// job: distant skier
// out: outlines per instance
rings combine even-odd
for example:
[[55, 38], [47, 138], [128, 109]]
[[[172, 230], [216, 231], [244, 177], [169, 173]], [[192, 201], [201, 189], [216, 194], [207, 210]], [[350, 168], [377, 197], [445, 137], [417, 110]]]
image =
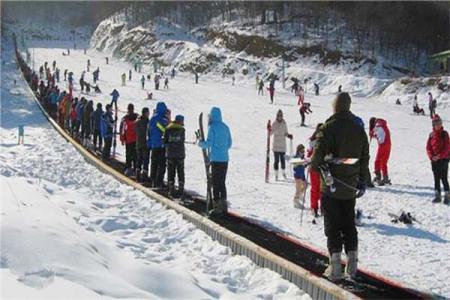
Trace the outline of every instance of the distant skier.
[[87, 61], [87, 68], [86, 69], [88, 73], [90, 70], [91, 63], [89, 58]]
[[154, 78], [155, 90], [159, 90], [160, 80], [160, 75], [158, 74], [156, 74]]
[[169, 89], [169, 80], [167, 76], [164, 81], [164, 89]]
[[419, 114], [424, 115], [425, 115], [425, 113], [423, 109], [419, 107], [417, 96], [417, 93], [414, 97], [413, 102], [413, 113], [419, 115]]
[[433, 131], [429, 135], [426, 148], [428, 156], [431, 162], [432, 169], [434, 180], [435, 197], [432, 203], [437, 203], [441, 202], [441, 187], [440, 183], [442, 182], [444, 189], [444, 204], [449, 204], [449, 193], [448, 172], [448, 168], [450, 156], [450, 141], [448, 132], [443, 129], [442, 120], [439, 115], [435, 114], [432, 120]]
[[106, 64], [108, 65], [109, 63], [109, 58], [107, 57], [105, 57]]
[[342, 91], [342, 85], [339, 85], [338, 89], [338, 93], [341, 93]]
[[195, 83], [198, 84], [199, 76], [197, 72], [194, 72], [195, 79]]
[[129, 70], [128, 80], [131, 81], [132, 79], [132, 70]]
[[79, 85], [80, 83], [81, 92], [85, 91], [84, 90], [85, 84], [83, 76], [81, 78], [80, 76]]
[[136, 141], [135, 122], [138, 116], [134, 111], [134, 104], [130, 103], [127, 108], [127, 114], [122, 118], [119, 131], [120, 133], [120, 140], [123, 146], [125, 144], [126, 160], [125, 168], [124, 172], [126, 176], [134, 176], [136, 168]]
[[136, 137], [136, 160], [137, 158], [136, 167], [136, 180], [139, 182], [144, 182], [148, 181], [148, 177], [149, 157], [150, 150], [147, 144], [147, 140], [149, 119], [149, 108], [145, 106], [142, 110], [142, 113], [135, 123]]
[[294, 78], [292, 79], [293, 81], [293, 83], [291, 87], [291, 92], [293, 92], [296, 96], [299, 88], [299, 84], [298, 79]]
[[222, 215], [227, 213], [227, 199], [226, 178], [229, 160], [229, 150], [232, 145], [232, 139], [229, 127], [223, 122], [221, 110], [217, 107], [213, 107], [209, 115], [210, 116], [207, 137], [205, 141], [199, 142], [199, 146], [203, 149], [210, 149], [210, 155], [213, 195], [213, 210], [212, 214]]
[[125, 86], [126, 84], [126, 74], [124, 73], [122, 73], [121, 78], [122, 82], [122, 86]]
[[54, 60], [52, 64], [53, 71], [55, 71], [56, 67], [56, 61]]
[[272, 129], [270, 133], [273, 137], [273, 141], [272, 148], [274, 155], [274, 160], [275, 180], [278, 181], [279, 169], [279, 165], [281, 161], [282, 176], [286, 180], [285, 165], [285, 155], [287, 146], [286, 143], [286, 138], [293, 140], [293, 136], [288, 131], [287, 125], [283, 117], [283, 113], [281, 109], [277, 113], [276, 118], [271, 127]]
[[320, 87], [319, 86], [316, 82], [315, 84], [314, 82], [315, 94], [317, 97], [319, 94]]
[[[294, 163], [293, 169], [294, 173], [295, 185], [296, 189], [293, 201], [294, 208], [302, 208], [303, 199], [307, 185], [305, 174], [305, 167], [303, 164], [299, 164], [295, 165]], [[305, 157], [305, 149], [304, 145], [300, 144], [299, 144], [296, 149], [296, 153], [294, 157], [295, 158], [304, 159]]]
[[265, 82], [261, 79], [259, 82], [258, 87], [258, 95], [263, 95], [264, 83]]
[[235, 77], [233, 74], [232, 79], [232, 84], [234, 87], [235, 83]]
[[175, 71], [176, 73], [175, 68], [172, 68], [171, 75], [172, 80], [175, 76]]
[[143, 74], [140, 81], [141, 81], [141, 87], [144, 91], [145, 87], [145, 77]]
[[[324, 178], [322, 186], [322, 209], [324, 217], [325, 234], [327, 238], [327, 246], [329, 253], [330, 263], [324, 274], [332, 281], [339, 281], [342, 277], [341, 255], [344, 244], [348, 260], [345, 273], [352, 278], [356, 276], [358, 256], [358, 241], [355, 223], [355, 207], [356, 199], [364, 195], [369, 156], [369, 147], [366, 133], [357, 117], [350, 112], [351, 99], [348, 93], [340, 93], [335, 99], [333, 103], [334, 114], [321, 126], [317, 135], [317, 142], [311, 162], [312, 169], [323, 174]], [[353, 165], [345, 165], [327, 164], [325, 158], [328, 154], [333, 157], [354, 158], [359, 159], [358, 163]]]
[[115, 110], [117, 110], [118, 102], [117, 104], [120, 95], [118, 91], [115, 89], [111, 92], [110, 96], [112, 96], [111, 104], [110, 104], [112, 108], [113, 104], [115, 108]]
[[166, 166], [165, 151], [163, 140], [163, 138], [166, 128], [169, 123], [169, 112], [165, 103], [163, 102], [158, 102], [156, 106], [155, 113], [151, 118], [149, 122], [149, 135], [147, 144], [151, 150], [151, 162], [150, 183], [152, 187], [159, 188], [163, 186], [163, 181], [165, 173]]
[[184, 117], [181, 115], [177, 115], [174, 121], [167, 126], [164, 136], [165, 153], [167, 161], [168, 179], [168, 187], [169, 193], [172, 197], [175, 196], [175, 177], [178, 176], [178, 193], [183, 200], [184, 196], [185, 168], [184, 169], [185, 152], [185, 138]]
[[275, 81], [276, 80], [272, 79], [269, 84], [269, 88], [268, 89], [270, 97], [271, 104], [273, 104], [274, 99], [275, 87]]
[[135, 72], [139, 71], [138, 70], [138, 64], [136, 63], [135, 62], [134, 67]]
[[99, 66], [93, 73], [93, 82], [96, 83], [99, 79], [99, 72], [100, 74]]
[[[97, 150], [101, 151], [103, 142], [102, 140], [101, 129], [101, 119], [104, 113], [103, 109], [102, 108], [102, 103], [97, 103], [97, 105], [96, 109], [91, 115], [91, 124], [93, 135], [93, 141], [94, 151], [98, 151]], [[98, 144], [98, 149], [97, 146], [97, 142]]]
[[297, 94], [296, 94], [298, 98], [297, 105], [298, 105], [302, 106], [304, 102], [305, 98], [304, 94], [304, 90], [302, 86], [301, 85], [298, 89]]
[[[259, 75], [256, 75], [255, 82], [256, 91], [257, 90], [259, 90], [260, 82]], [[259, 92], [258, 93], [259, 95]]]
[[437, 102], [433, 97], [430, 91], [428, 94], [428, 99], [430, 115], [430, 118], [433, 118], [435, 114], [435, 111], [437, 106]]
[[372, 180], [380, 185], [390, 184], [391, 182], [388, 176], [388, 163], [390, 155], [391, 149], [391, 144], [390, 131], [385, 120], [372, 117], [370, 120], [370, 139], [376, 138], [378, 143], [378, 148], [376, 156], [374, 165], [375, 171], [375, 178]]
[[56, 82], [58, 82], [59, 84], [60, 80], [60, 69], [58, 68], [56, 68], [55, 73]]
[[67, 81], [67, 77], [68, 71], [66, 68], [64, 71], [64, 81]]
[[305, 121], [305, 114], [313, 113], [312, 112], [311, 108], [311, 104], [307, 102], [304, 102], [301, 106], [299, 110], [301, 117], [301, 125], [299, 126], [306, 126]]

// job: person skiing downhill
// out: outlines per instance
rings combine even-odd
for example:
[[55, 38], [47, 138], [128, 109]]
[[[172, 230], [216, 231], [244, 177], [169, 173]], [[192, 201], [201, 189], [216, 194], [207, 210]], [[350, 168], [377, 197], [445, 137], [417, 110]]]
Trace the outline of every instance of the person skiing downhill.
[[210, 214], [216, 214], [221, 215], [227, 213], [227, 201], [226, 178], [229, 160], [229, 150], [232, 145], [232, 136], [229, 127], [223, 122], [221, 110], [217, 107], [213, 107], [210, 112], [209, 119], [209, 124], [207, 138], [205, 141], [199, 141], [198, 145], [203, 149], [210, 149], [210, 156], [213, 196], [213, 210]]
[[[310, 188], [310, 208], [315, 218], [319, 216], [318, 212], [319, 210], [319, 203], [321, 198], [320, 185], [320, 173], [316, 171], [309, 167]], [[319, 129], [322, 125], [322, 123], [318, 123], [313, 134], [309, 139], [309, 147], [307, 153], [307, 158], [311, 158], [314, 152], [314, 148], [317, 140], [317, 136]]]
[[436, 114], [432, 120], [433, 131], [430, 134], [427, 141], [426, 150], [431, 163], [434, 180], [435, 197], [432, 203], [437, 203], [441, 202], [441, 187], [440, 183], [442, 182], [444, 189], [444, 204], [449, 204], [449, 193], [448, 172], [448, 168], [450, 156], [450, 141], [448, 132], [444, 130], [440, 116]]
[[[307, 185], [305, 174], [305, 166], [302, 164], [294, 164], [293, 169], [294, 173], [295, 185], [296, 189], [293, 201], [294, 208], [303, 208], [301, 203], [305, 199], [303, 199]], [[304, 145], [300, 144], [297, 146], [296, 153], [294, 158], [305, 159], [305, 149]]]
[[[358, 241], [355, 223], [355, 207], [356, 199], [364, 195], [369, 156], [369, 146], [367, 136], [361, 124], [360, 119], [350, 112], [351, 99], [348, 93], [340, 93], [333, 102], [333, 108], [334, 114], [321, 126], [317, 135], [317, 140], [311, 162], [311, 168], [322, 174], [322, 209], [324, 216], [324, 225], [330, 263], [324, 274], [332, 281], [338, 281], [342, 278], [341, 253], [344, 245], [348, 260], [345, 271], [346, 275], [352, 278], [356, 276], [358, 256]], [[326, 162], [326, 156], [358, 159], [358, 162], [352, 165], [332, 164]]]
[[169, 193], [172, 197], [176, 196], [175, 189], [175, 176], [178, 175], [178, 193], [184, 200], [184, 189], [185, 175], [184, 170], [185, 148], [185, 140], [184, 117], [181, 115], [177, 115], [174, 121], [167, 126], [164, 136], [165, 153], [167, 161], [168, 181], [168, 185]]
[[370, 139], [376, 138], [378, 143], [378, 148], [374, 164], [375, 174], [374, 182], [380, 185], [390, 184], [391, 182], [388, 175], [388, 163], [390, 155], [391, 149], [391, 142], [390, 131], [385, 120], [372, 117], [370, 120], [370, 129], [369, 133]]
[[132, 176], [135, 174], [136, 166], [136, 141], [135, 122], [138, 116], [134, 111], [134, 104], [130, 103], [127, 108], [127, 114], [122, 118], [119, 131], [120, 133], [120, 140], [123, 146], [125, 144], [126, 156], [126, 161], [125, 172], [124, 172], [126, 176]]
[[169, 112], [165, 103], [163, 102], [158, 102], [156, 106], [155, 113], [151, 118], [149, 122], [149, 134], [147, 142], [149, 149], [151, 149], [151, 160], [150, 183], [152, 187], [159, 188], [163, 186], [163, 181], [165, 173], [166, 166], [165, 151], [163, 140], [163, 138], [166, 128], [170, 121], [169, 118]]
[[286, 180], [285, 165], [285, 155], [287, 146], [286, 145], [286, 138], [293, 140], [293, 136], [288, 131], [287, 125], [283, 117], [283, 113], [281, 109], [277, 113], [275, 121], [271, 124], [271, 130], [270, 134], [273, 135], [273, 141], [272, 148], [274, 155], [274, 160], [275, 180], [278, 181], [278, 175], [279, 165], [281, 161], [282, 176]]

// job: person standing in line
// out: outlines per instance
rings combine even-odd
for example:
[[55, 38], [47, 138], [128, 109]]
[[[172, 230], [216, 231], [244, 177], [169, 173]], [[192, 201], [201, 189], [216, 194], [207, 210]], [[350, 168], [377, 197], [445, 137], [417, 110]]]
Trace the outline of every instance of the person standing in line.
[[212, 107], [209, 117], [209, 124], [207, 138], [205, 141], [201, 141], [197, 144], [203, 149], [210, 149], [210, 157], [213, 194], [213, 209], [211, 214], [216, 215], [223, 215], [227, 213], [228, 206], [227, 199], [226, 178], [229, 161], [229, 150], [232, 145], [232, 137], [229, 127], [223, 122], [221, 110], [217, 107]]
[[[311, 162], [311, 168], [323, 175], [321, 188], [322, 196], [322, 209], [324, 216], [324, 225], [330, 262], [324, 274], [332, 281], [338, 281], [342, 279], [341, 253], [344, 246], [348, 261], [345, 270], [345, 275], [352, 278], [356, 276], [358, 257], [358, 240], [355, 222], [355, 210], [356, 198], [362, 197], [365, 192], [366, 175], [368, 171], [369, 153], [369, 145], [367, 136], [361, 124], [361, 119], [350, 112], [351, 100], [349, 94], [344, 92], [337, 95], [333, 103], [334, 114], [321, 126], [317, 134], [317, 140]], [[331, 157], [338, 158], [353, 158], [358, 159], [357, 163], [349, 165], [327, 163], [326, 157]]]
[[450, 141], [448, 132], [444, 130], [440, 116], [436, 114], [432, 120], [433, 131], [430, 134], [428, 138], [426, 148], [429, 159], [430, 159], [434, 180], [435, 197], [432, 202], [437, 203], [441, 202], [441, 181], [444, 188], [444, 204], [449, 204], [449, 193], [448, 172], [448, 168], [450, 156]]
[[[164, 143], [166, 150], [165, 155], [166, 153], [168, 176], [168, 186], [169, 194], [174, 197], [179, 194], [183, 201], [184, 196], [185, 168], [184, 170], [185, 150], [185, 139], [184, 116], [180, 115], [177, 115], [174, 121], [167, 126], [164, 136]], [[178, 176], [178, 192], [175, 192], [175, 177]]]
[[136, 155], [137, 159], [136, 168], [136, 180], [139, 182], [147, 182], [148, 180], [149, 154], [150, 156], [149, 149], [147, 143], [149, 120], [150, 113], [149, 112], [149, 107], [145, 107], [142, 109], [142, 113], [135, 123], [136, 141]]
[[[312, 213], [314, 217], [319, 217], [319, 204], [321, 197], [320, 184], [321, 186], [321, 179], [320, 172], [316, 171], [309, 167], [310, 189], [310, 206]], [[307, 158], [311, 158], [314, 152], [314, 148], [317, 141], [317, 136], [319, 129], [323, 124], [319, 123], [316, 128], [313, 134], [309, 139], [309, 145], [307, 153]]]
[[283, 117], [283, 113], [281, 109], [277, 111], [276, 120], [272, 123], [271, 130], [270, 134], [273, 135], [273, 141], [272, 148], [274, 155], [274, 160], [275, 180], [278, 181], [279, 177], [279, 166], [281, 161], [282, 175], [284, 179], [287, 179], [285, 171], [285, 157], [287, 145], [286, 144], [286, 138], [293, 140], [293, 135], [289, 133], [286, 122]]
[[136, 168], [136, 139], [135, 122], [139, 115], [134, 112], [134, 105], [131, 103], [129, 103], [127, 109], [127, 114], [122, 118], [119, 131], [120, 133], [120, 140], [123, 146], [125, 144], [126, 156], [126, 164], [124, 172], [126, 176], [134, 176]]
[[[91, 115], [91, 126], [93, 134], [93, 141], [94, 151], [98, 151], [97, 150], [101, 151], [103, 142], [102, 140], [101, 129], [101, 119], [104, 113], [102, 107], [102, 103], [97, 103], [97, 105], [96, 109]], [[98, 142], [98, 149], [97, 146], [97, 140]]]
[[113, 136], [114, 120], [112, 109], [112, 106], [109, 104], [106, 105], [106, 110], [101, 120], [101, 133], [102, 137], [104, 140], [104, 146], [102, 154], [102, 159], [105, 160], [110, 160], [111, 154], [111, 149]]

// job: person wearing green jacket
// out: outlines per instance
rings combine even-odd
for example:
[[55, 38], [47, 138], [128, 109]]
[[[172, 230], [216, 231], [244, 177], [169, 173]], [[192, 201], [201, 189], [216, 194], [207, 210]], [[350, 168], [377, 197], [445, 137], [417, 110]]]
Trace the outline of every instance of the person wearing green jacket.
[[[321, 187], [325, 234], [327, 238], [327, 246], [330, 257], [330, 264], [324, 275], [334, 282], [342, 279], [341, 260], [341, 252], [344, 245], [348, 260], [345, 272], [347, 276], [355, 277], [357, 268], [357, 255], [358, 241], [355, 223], [355, 205], [356, 199], [362, 196], [365, 192], [366, 177], [368, 172], [369, 152], [368, 139], [363, 127], [361, 119], [350, 112], [351, 99], [348, 93], [339, 93], [333, 103], [334, 114], [320, 127], [311, 163], [312, 169], [322, 174]], [[328, 157], [337, 158], [354, 158], [358, 161], [353, 164], [339, 164], [327, 163]]]

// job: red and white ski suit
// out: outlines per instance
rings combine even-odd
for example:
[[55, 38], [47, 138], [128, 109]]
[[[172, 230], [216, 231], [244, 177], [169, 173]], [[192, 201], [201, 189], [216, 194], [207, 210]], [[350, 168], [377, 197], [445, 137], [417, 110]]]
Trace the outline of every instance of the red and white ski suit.
[[[319, 172], [315, 171], [311, 168], [309, 168], [310, 184], [311, 184], [310, 195], [310, 205], [311, 209], [318, 209], [319, 207], [319, 202], [321, 198], [321, 177]], [[316, 141], [317, 140], [313, 137], [310, 138], [309, 146], [307, 152], [307, 158], [308, 158], [312, 157]]]
[[390, 156], [391, 148], [391, 143], [390, 132], [386, 121], [382, 119], [377, 119], [375, 125], [373, 129], [370, 133], [370, 138], [376, 138], [378, 143], [378, 148], [374, 164], [375, 174], [381, 172], [383, 176], [388, 176], [388, 169], [387, 164]]

